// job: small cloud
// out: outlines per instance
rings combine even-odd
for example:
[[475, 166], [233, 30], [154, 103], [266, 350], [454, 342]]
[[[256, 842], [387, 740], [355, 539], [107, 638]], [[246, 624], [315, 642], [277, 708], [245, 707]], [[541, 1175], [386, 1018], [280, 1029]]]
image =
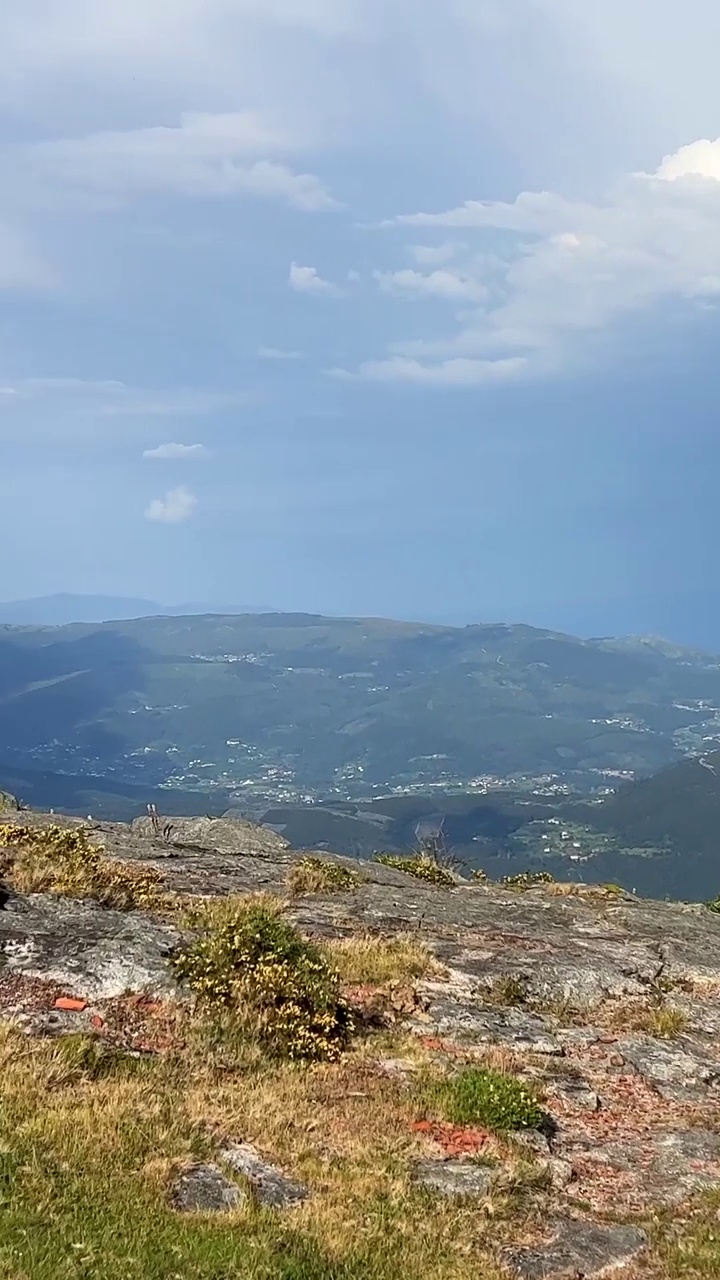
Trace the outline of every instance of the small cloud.
[[410, 269], [405, 269], [387, 273], [376, 271], [374, 277], [383, 291], [412, 298], [433, 298], [452, 301], [479, 301], [487, 297], [487, 289], [482, 283], [470, 276], [451, 271], [438, 269], [426, 274]]
[[458, 252], [467, 249], [465, 244], [449, 241], [436, 246], [421, 245], [417, 244], [408, 246], [408, 250], [418, 265], [425, 266], [443, 266], [457, 256]]
[[262, 346], [258, 350], [257, 354], [259, 359], [275, 361], [292, 360], [300, 359], [300, 353], [296, 351], [292, 351], [269, 347]]
[[144, 451], [142, 456], [147, 459], [170, 460], [192, 460], [207, 456], [208, 452], [204, 445], [199, 443], [190, 445], [172, 442], [159, 445], [153, 449], [148, 449]]
[[197, 498], [188, 490], [182, 486], [168, 491], [163, 498], [157, 498], [151, 501], [145, 512], [145, 517], [149, 520], [162, 523], [173, 524], [181, 523], [189, 519], [197, 506]]
[[322, 278], [313, 266], [303, 266], [293, 262], [291, 265], [288, 280], [289, 287], [295, 291], [308, 294], [340, 297], [341, 291], [337, 285]]
[[347, 278], [350, 283], [359, 283], [361, 280], [361, 276], [359, 272], [354, 269], [350, 269], [347, 274]]
[[373, 382], [410, 384], [441, 387], [480, 387], [510, 381], [526, 371], [526, 360], [522, 356], [496, 360], [478, 360], [463, 358], [449, 359], [435, 364], [425, 363], [415, 359], [396, 356], [385, 360], [368, 362], [361, 365], [356, 374], [340, 369], [329, 370], [330, 376], [345, 379], [359, 379]]

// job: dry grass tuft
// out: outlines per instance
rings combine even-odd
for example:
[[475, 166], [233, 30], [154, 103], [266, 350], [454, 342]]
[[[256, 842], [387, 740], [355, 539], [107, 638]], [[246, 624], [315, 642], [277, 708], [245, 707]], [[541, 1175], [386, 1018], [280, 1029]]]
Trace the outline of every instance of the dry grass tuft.
[[312, 856], [305, 856], [293, 865], [288, 876], [288, 888], [293, 895], [339, 892], [351, 892], [359, 887], [360, 881], [359, 874], [343, 865]]
[[382, 937], [366, 934], [331, 941], [326, 944], [326, 950], [342, 982], [349, 985], [358, 984], [380, 985], [430, 976], [442, 977], [445, 971], [427, 948], [414, 937], [404, 934], [391, 937]]
[[84, 828], [28, 827], [17, 824], [0, 825], [0, 874], [20, 893], [50, 893], [69, 897], [94, 899], [106, 907], [124, 911], [133, 909], [158, 910], [169, 905], [170, 897], [162, 892], [162, 876], [155, 869], [107, 858], [101, 849], [91, 843], [87, 832]]

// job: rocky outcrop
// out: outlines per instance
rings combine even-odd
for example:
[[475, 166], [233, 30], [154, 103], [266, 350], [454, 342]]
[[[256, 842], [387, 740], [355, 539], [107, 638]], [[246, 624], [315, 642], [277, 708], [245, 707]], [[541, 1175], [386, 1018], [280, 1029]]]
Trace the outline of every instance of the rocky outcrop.
[[[627, 1264], [644, 1248], [642, 1226], [612, 1222], [618, 1204], [638, 1221], [707, 1188], [720, 1188], [720, 1142], [717, 1119], [720, 1096], [720, 917], [700, 906], [643, 901], [586, 887], [542, 886], [521, 891], [460, 881], [451, 889], [427, 885], [389, 867], [320, 855], [358, 870], [361, 881], [353, 891], [290, 899], [289, 912], [304, 933], [319, 938], [340, 938], [356, 933], [411, 934], [425, 944], [444, 968], [443, 975], [415, 982], [414, 1004], [402, 1015], [405, 1025], [448, 1070], [499, 1051], [525, 1079], [541, 1086], [548, 1114], [547, 1128], [529, 1139], [528, 1156], [546, 1176], [553, 1216], [546, 1238], [508, 1253], [503, 1259], [510, 1272], [531, 1280], [570, 1275], [601, 1276]], [[176, 928], [140, 912], [114, 912], [89, 901], [5, 892], [0, 898], [0, 1013], [35, 1033], [56, 1034], [111, 1018], [111, 1003], [129, 990], [146, 999], [181, 998], [167, 962], [182, 937]], [[288, 895], [287, 878], [298, 855], [276, 834], [233, 819], [177, 819], [165, 829], [150, 817], [129, 825], [92, 823], [91, 837], [110, 856], [157, 869], [170, 892], [210, 896], [266, 891]], [[498, 1171], [465, 1157], [439, 1152], [416, 1165], [411, 1177], [428, 1192], [453, 1197], [491, 1196]], [[221, 1159], [265, 1204], [299, 1203], [306, 1191], [240, 1142], [228, 1147]], [[183, 1171], [175, 1194], [180, 1208], [233, 1207], [245, 1193], [217, 1163]], [[411, 1060], [378, 1059], [377, 1069], [398, 1080], [412, 1075]], [[8, 810], [4, 822], [88, 824]], [[77, 1007], [57, 1008], [58, 996], [74, 997]]]

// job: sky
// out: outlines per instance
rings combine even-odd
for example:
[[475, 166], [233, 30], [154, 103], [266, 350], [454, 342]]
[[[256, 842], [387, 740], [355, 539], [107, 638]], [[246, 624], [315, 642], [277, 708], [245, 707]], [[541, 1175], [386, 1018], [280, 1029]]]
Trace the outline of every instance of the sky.
[[131, 0], [109, 7], [92, 0], [27, 0], [0, 8], [0, 477], [1, 597], [70, 592], [262, 604], [282, 609], [450, 622], [519, 621], [589, 634], [647, 631], [720, 649], [715, 567], [720, 525], [717, 349], [720, 336], [720, 8], [707, 0], [400, 0]]

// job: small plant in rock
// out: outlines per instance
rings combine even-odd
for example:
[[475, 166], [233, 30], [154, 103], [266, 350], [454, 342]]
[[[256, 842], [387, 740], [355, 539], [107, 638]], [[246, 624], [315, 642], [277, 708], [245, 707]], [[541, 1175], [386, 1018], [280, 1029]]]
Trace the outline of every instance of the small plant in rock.
[[646, 1031], [650, 1035], [662, 1039], [674, 1039], [687, 1029], [688, 1023], [687, 1017], [681, 1009], [667, 1005], [659, 1004], [648, 1012], [638, 1029]]
[[261, 1044], [268, 1056], [300, 1061], [337, 1059], [345, 1048], [353, 1029], [350, 1008], [340, 996], [338, 976], [318, 947], [303, 939], [295, 927], [282, 916], [280, 905], [263, 898], [226, 904], [223, 912], [210, 911], [198, 936], [173, 961], [177, 976], [191, 987], [201, 1004], [230, 1012], [245, 1035]]
[[705, 906], [709, 911], [720, 914], [720, 893], [715, 898], [704, 903]]
[[487, 993], [488, 1003], [504, 1007], [515, 1007], [524, 1005], [528, 998], [528, 982], [523, 978], [508, 974], [500, 977], [493, 982]]
[[523, 872], [503, 877], [501, 884], [507, 888], [525, 889], [544, 884], [550, 884], [555, 882], [555, 878], [551, 873], [544, 871], [532, 871], [528, 872]]
[[157, 870], [105, 857], [101, 848], [91, 844], [85, 828], [28, 827], [17, 824], [0, 825], [0, 872], [17, 891], [27, 893], [50, 893], [77, 898], [91, 898], [110, 908], [121, 910], [141, 909], [152, 910], [165, 904], [166, 899], [161, 890], [162, 877]]
[[298, 895], [328, 892], [351, 892], [360, 885], [360, 876], [350, 868], [313, 856], [308, 855], [302, 858], [292, 867], [288, 877], [288, 887], [293, 894]]
[[412, 855], [376, 854], [374, 860], [383, 865], [410, 875], [418, 879], [434, 885], [449, 887], [454, 887], [456, 883], [455, 877], [450, 870], [440, 864], [426, 853], [420, 853]]
[[472, 873], [472, 880], [476, 883], [486, 885], [490, 883], [490, 879], [487, 873], [481, 868], [475, 868]]
[[482, 1125], [494, 1131], [501, 1132], [540, 1128], [545, 1117], [537, 1097], [521, 1080], [503, 1072], [477, 1067], [469, 1067], [452, 1077], [435, 1083], [431, 1086], [428, 1100], [430, 1108], [438, 1108], [446, 1119], [457, 1125]]

